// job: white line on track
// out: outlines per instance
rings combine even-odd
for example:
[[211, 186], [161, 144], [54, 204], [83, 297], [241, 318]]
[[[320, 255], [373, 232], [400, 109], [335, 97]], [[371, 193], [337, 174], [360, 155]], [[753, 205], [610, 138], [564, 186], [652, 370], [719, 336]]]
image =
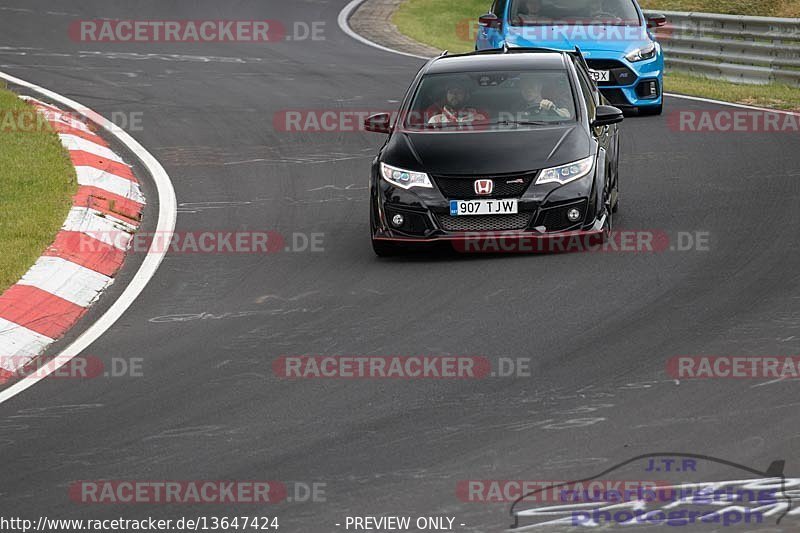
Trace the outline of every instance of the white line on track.
[[[430, 60], [430, 57], [399, 51], [376, 43], [357, 33], [349, 26], [349, 19], [359, 6], [368, 0], [353, 0], [346, 5], [338, 15], [338, 25], [343, 32], [352, 38], [364, 44], [383, 51], [409, 57], [425, 60]], [[759, 111], [765, 111], [778, 114], [793, 115], [797, 115], [797, 112], [777, 110], [727, 102], [704, 98], [683, 95], [671, 93], [664, 93], [664, 95], [673, 98], [697, 101], [719, 105]]]
[[[33, 376], [18, 381], [8, 388], [0, 392], [0, 404], [6, 402], [34, 385], [60, 368], [87, 348], [109, 329], [125, 312], [133, 303], [154, 276], [166, 253], [166, 249], [159, 249], [155, 245], [149, 250], [135, 275], [119, 297], [104, 314], [67, 347]], [[57, 93], [5, 73], [0, 71], [0, 78], [17, 85], [24, 87], [72, 109], [101, 126], [129, 149], [142, 163], [152, 177], [156, 185], [159, 207], [157, 227], [155, 231], [171, 239], [175, 226], [177, 214], [177, 203], [174, 189], [169, 176], [158, 160], [130, 135], [109, 121], [102, 119], [98, 114], [88, 112], [86, 107]]]
[[409, 57], [427, 60], [431, 58], [409, 53], [403, 52], [386, 47], [372, 41], [355, 32], [349, 25], [348, 21], [352, 13], [366, 0], [354, 0], [345, 6], [339, 14], [337, 22], [341, 30], [352, 38], [372, 47], [391, 53], [397, 54]]

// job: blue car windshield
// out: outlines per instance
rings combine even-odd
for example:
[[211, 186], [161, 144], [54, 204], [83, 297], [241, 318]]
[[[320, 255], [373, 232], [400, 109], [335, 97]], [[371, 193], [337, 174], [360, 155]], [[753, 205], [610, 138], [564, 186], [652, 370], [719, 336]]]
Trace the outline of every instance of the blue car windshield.
[[641, 24], [638, 12], [632, 0], [512, 0], [510, 15], [511, 24], [516, 26], [533, 25], [614, 25], [637, 26]]
[[577, 120], [575, 102], [567, 70], [539, 70], [535, 71], [499, 71], [433, 74], [426, 75], [421, 81], [406, 117], [403, 122], [407, 129], [451, 132], [461, 130], [474, 131], [531, 128], [553, 125]]

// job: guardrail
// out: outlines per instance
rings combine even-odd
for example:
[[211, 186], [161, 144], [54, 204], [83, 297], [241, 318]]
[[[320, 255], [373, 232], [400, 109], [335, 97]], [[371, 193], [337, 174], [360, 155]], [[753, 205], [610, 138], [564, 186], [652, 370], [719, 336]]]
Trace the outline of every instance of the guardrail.
[[665, 51], [666, 64], [669, 69], [700, 74], [708, 77], [742, 83], [766, 84], [772, 82], [778, 82], [800, 87], [800, 18], [774, 18], [650, 10], [646, 13], [662, 13], [667, 16], [668, 24], [655, 32]]

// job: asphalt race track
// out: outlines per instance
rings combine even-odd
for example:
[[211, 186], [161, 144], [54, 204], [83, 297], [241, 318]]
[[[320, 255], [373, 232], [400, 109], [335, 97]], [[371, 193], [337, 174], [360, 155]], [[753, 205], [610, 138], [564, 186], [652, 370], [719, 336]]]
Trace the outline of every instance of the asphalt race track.
[[[372, 49], [342, 33], [335, 21], [346, 0], [156, 1], [76, 1], [4, 0], [0, 9], [0, 70], [73, 98], [103, 114], [141, 112], [142, 128], [131, 133], [168, 169], [179, 201], [177, 231], [256, 230], [323, 235], [324, 251], [268, 254], [170, 254], [130, 311], [88, 351], [99, 359], [143, 358], [143, 375], [116, 379], [46, 380], [0, 406], [0, 514], [30, 517], [87, 518], [212, 516], [278, 516], [282, 532], [323, 533], [343, 530], [347, 515], [454, 516], [461, 532], [501, 531], [509, 525], [508, 504], [466, 503], [455, 495], [458, 481], [481, 479], [579, 479], [638, 455], [665, 451], [704, 454], [764, 470], [773, 460], [785, 460], [787, 478], [800, 474], [797, 381], [672, 380], [665, 371], [668, 358], [686, 354], [789, 355], [800, 353], [800, 294], [798, 134], [688, 133], [667, 126], [671, 111], [731, 109], [713, 104], [668, 98], [663, 117], [630, 118], [623, 124], [622, 197], [616, 228], [708, 235], [708, 250], [576, 254], [465, 256], [449, 252], [380, 261], [369, 248], [367, 173], [383, 137], [361, 132], [289, 133], [274, 129], [274, 114], [291, 109], [395, 109], [421, 61]], [[530, 377], [467, 380], [284, 380], [273, 374], [273, 361], [282, 355], [466, 355], [530, 359]], [[325, 484], [325, 501], [254, 505], [80, 505], [68, 498], [74, 480], [175, 480], [273, 480]], [[66, 31], [72, 19], [179, 19], [273, 19], [325, 23], [325, 40], [270, 43], [78, 43]], [[745, 474], [709, 464], [701, 480], [736, 479]], [[763, 531], [796, 531], [799, 518], [790, 516], [779, 526], [764, 524]]]

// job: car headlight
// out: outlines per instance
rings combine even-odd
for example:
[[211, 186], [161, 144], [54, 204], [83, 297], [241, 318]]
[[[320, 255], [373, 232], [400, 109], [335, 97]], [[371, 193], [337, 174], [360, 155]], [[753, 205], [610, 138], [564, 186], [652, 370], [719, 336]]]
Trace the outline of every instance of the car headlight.
[[409, 189], [413, 187], [432, 188], [432, 184], [427, 174], [405, 170], [388, 165], [384, 163], [380, 163], [382, 177], [388, 182], [398, 187], [405, 189]]
[[589, 174], [594, 166], [595, 156], [590, 156], [586, 158], [572, 163], [557, 167], [550, 168], [542, 170], [535, 184], [557, 183], [565, 184], [584, 177]]
[[657, 46], [653, 41], [651, 43], [641, 48], [634, 50], [626, 55], [626, 59], [631, 62], [635, 62], [652, 59], [656, 56], [657, 50]]

